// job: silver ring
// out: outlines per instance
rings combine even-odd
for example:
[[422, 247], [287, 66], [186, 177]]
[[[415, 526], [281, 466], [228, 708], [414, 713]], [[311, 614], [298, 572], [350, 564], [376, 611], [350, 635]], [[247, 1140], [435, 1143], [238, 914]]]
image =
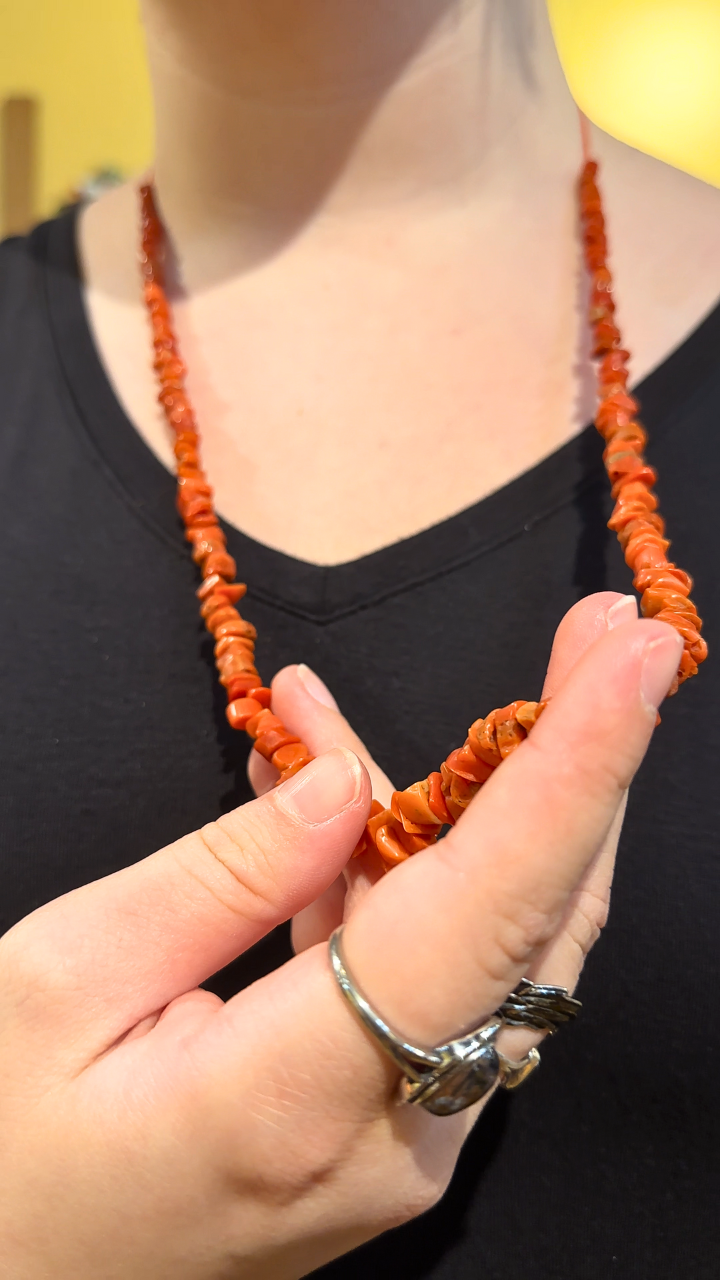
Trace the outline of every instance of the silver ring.
[[378, 1015], [352, 978], [345, 963], [341, 947], [342, 925], [330, 936], [329, 951], [334, 977], [354, 1013], [403, 1074], [400, 1084], [400, 1102], [421, 1106], [435, 1115], [446, 1116], [462, 1111], [485, 1097], [497, 1084], [511, 1090], [522, 1083], [540, 1063], [540, 1055], [534, 1047], [521, 1061], [511, 1061], [498, 1050], [494, 1042], [503, 1025], [531, 1027], [552, 1032], [560, 1023], [576, 1016], [581, 1004], [570, 998], [566, 989], [557, 987], [538, 987], [524, 979], [494, 1016], [475, 1030], [440, 1046], [428, 1048], [410, 1044]]
[[537, 985], [524, 978], [497, 1011], [507, 1027], [530, 1027], [553, 1034], [561, 1024], [573, 1020], [581, 1010], [582, 1006], [580, 1001], [570, 997], [566, 988], [554, 986]]

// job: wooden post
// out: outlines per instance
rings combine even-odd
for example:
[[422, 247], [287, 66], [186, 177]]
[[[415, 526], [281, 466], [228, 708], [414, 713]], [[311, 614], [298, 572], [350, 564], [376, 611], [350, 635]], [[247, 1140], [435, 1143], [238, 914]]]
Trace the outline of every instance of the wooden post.
[[0, 187], [2, 230], [3, 235], [24, 234], [33, 224], [36, 214], [37, 139], [38, 104], [35, 98], [12, 97], [3, 102], [0, 123], [1, 132], [0, 149]]

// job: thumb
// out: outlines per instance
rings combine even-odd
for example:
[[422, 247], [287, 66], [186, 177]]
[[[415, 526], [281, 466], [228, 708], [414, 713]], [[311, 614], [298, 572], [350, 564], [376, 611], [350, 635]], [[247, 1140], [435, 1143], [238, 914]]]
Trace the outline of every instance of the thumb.
[[194, 988], [324, 891], [340, 873], [361, 834], [369, 810], [370, 784], [364, 767], [350, 751], [340, 747], [319, 758], [276, 790], [222, 817], [129, 868], [57, 899], [28, 916], [0, 940], [0, 1015], [28, 1016], [43, 1029], [72, 1025], [82, 1054], [96, 1055], [145, 1018]]

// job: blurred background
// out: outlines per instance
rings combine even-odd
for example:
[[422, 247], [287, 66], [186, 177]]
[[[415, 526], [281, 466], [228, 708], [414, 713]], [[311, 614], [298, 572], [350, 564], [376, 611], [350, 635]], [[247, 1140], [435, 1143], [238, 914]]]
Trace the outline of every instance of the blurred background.
[[[144, 169], [152, 155], [152, 110], [136, 0], [0, 0], [0, 231], [4, 234], [20, 231], [81, 195], [91, 196], [106, 185]], [[586, 114], [602, 128], [633, 145], [720, 187], [720, 0], [548, 0], [559, 51], [571, 89]]]

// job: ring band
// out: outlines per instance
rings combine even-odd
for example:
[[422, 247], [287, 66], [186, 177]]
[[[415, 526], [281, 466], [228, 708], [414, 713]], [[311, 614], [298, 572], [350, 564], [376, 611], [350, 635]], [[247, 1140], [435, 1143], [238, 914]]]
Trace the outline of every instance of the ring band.
[[331, 935], [329, 949], [332, 971], [341, 991], [356, 1016], [403, 1073], [400, 1085], [400, 1102], [422, 1106], [434, 1115], [447, 1116], [461, 1111], [484, 1098], [496, 1084], [512, 1089], [522, 1083], [540, 1063], [540, 1054], [533, 1048], [519, 1063], [508, 1060], [493, 1043], [503, 1025], [530, 1027], [553, 1033], [562, 1022], [575, 1018], [581, 1007], [580, 1002], [571, 999], [566, 989], [559, 987], [539, 987], [524, 979], [494, 1015], [477, 1029], [440, 1046], [428, 1048], [410, 1044], [377, 1014], [348, 971], [341, 949], [342, 926]]

